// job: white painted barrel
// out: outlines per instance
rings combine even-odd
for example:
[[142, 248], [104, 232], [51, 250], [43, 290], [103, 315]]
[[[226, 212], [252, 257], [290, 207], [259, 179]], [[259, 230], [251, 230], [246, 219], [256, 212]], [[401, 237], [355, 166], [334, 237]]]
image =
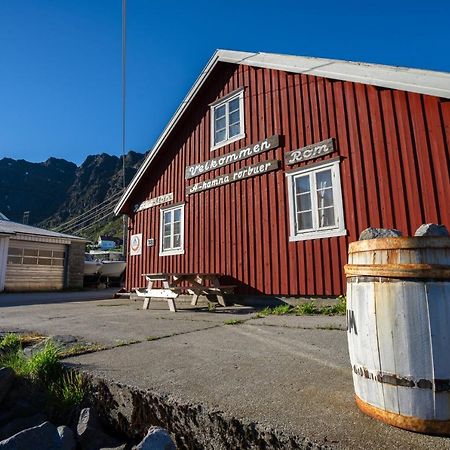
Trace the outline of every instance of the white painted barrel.
[[436, 434], [450, 434], [450, 237], [414, 237], [373, 239], [351, 243], [349, 247], [349, 260], [345, 268], [347, 279], [347, 330], [349, 350], [357, 405], [365, 413], [398, 427], [420, 432]]

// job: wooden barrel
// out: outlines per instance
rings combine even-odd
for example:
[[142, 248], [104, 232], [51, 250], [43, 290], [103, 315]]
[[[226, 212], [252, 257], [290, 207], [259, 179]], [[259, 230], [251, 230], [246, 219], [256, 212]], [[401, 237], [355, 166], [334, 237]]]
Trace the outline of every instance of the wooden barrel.
[[366, 414], [395, 426], [413, 431], [434, 434], [450, 434], [450, 237], [414, 237], [373, 239], [351, 243], [349, 247], [349, 262], [345, 267], [347, 279], [347, 330], [349, 350], [357, 405]]

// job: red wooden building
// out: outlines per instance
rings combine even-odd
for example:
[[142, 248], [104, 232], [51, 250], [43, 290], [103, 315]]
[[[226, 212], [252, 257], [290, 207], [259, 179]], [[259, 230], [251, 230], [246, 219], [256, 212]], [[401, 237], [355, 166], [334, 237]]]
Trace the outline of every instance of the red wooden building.
[[213, 56], [163, 132], [114, 210], [129, 215], [129, 252], [126, 282], [127, 290], [145, 285], [144, 272], [213, 272], [229, 276], [239, 287], [239, 292], [289, 296], [304, 295], [340, 295], [346, 290], [343, 267], [346, 262], [348, 244], [358, 238], [360, 231], [369, 226], [400, 229], [404, 235], [412, 235], [420, 224], [432, 222], [450, 226], [450, 74], [413, 69], [304, 57], [218, 50]]

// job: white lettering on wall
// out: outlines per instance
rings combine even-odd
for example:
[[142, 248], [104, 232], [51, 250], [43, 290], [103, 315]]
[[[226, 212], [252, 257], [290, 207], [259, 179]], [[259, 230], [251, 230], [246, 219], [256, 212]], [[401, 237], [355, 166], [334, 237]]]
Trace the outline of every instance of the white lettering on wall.
[[185, 178], [188, 179], [198, 176], [204, 173], [236, 162], [275, 148], [279, 146], [279, 135], [274, 135], [259, 142], [246, 147], [210, 160], [186, 167]]
[[173, 200], [173, 192], [166, 194], [150, 199], [144, 201], [134, 206], [134, 212], [142, 211], [143, 210], [165, 203], [169, 202]]

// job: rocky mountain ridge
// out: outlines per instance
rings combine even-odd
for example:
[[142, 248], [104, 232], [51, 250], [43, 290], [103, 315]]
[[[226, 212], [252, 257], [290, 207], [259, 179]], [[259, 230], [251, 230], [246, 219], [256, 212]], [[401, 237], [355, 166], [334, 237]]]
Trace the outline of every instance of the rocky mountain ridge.
[[[123, 186], [122, 173], [122, 158], [104, 153], [96, 155], [91, 155], [79, 166], [63, 159], [51, 158], [44, 162], [36, 163], [8, 158], [0, 158], [0, 211], [11, 220], [21, 222], [28, 219], [28, 224], [52, 228], [95, 207], [99, 204], [106, 201], [120, 192]], [[146, 155], [132, 151], [125, 156], [125, 174], [127, 183], [131, 180]]]

